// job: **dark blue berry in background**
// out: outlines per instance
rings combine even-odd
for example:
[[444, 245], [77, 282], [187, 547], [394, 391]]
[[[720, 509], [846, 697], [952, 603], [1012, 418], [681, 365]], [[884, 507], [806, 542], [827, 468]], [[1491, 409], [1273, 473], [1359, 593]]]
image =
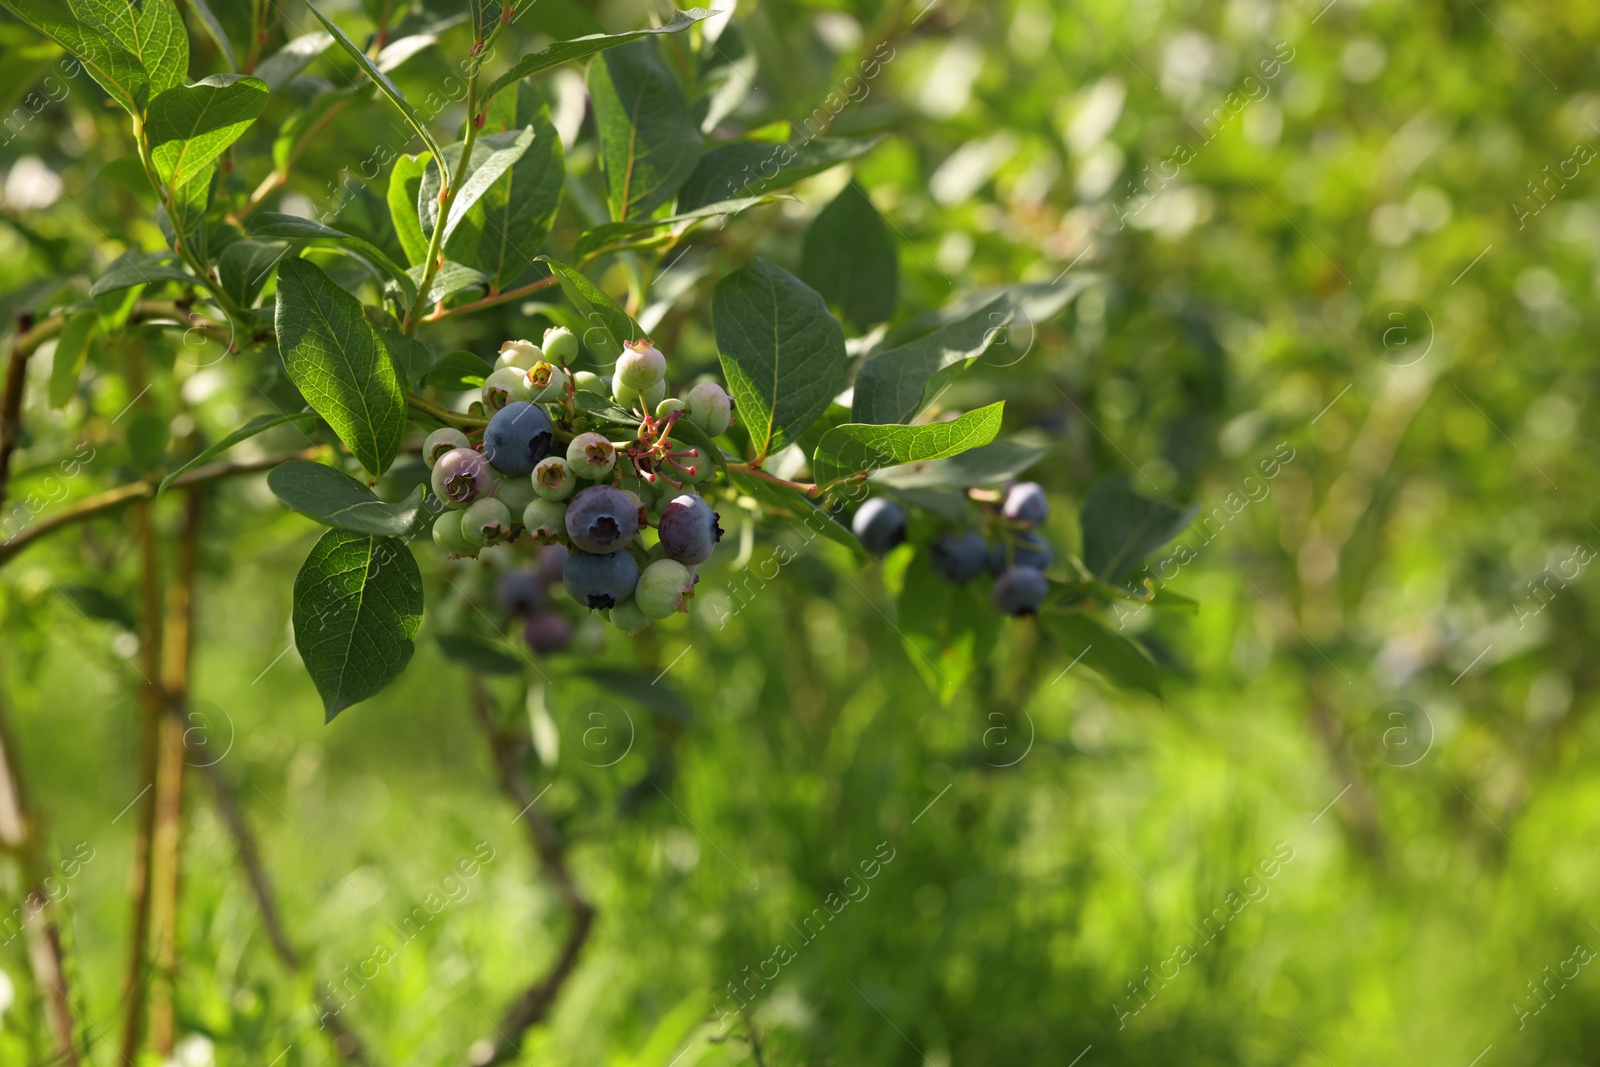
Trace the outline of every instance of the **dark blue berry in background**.
[[616, 553], [627, 546], [639, 532], [639, 500], [633, 494], [609, 485], [595, 485], [580, 491], [570, 500], [565, 518], [568, 533], [577, 548], [594, 554]]
[[981, 574], [988, 560], [989, 548], [980, 535], [973, 531], [944, 533], [934, 540], [930, 552], [930, 566], [938, 576], [954, 583], [966, 583]]
[[627, 599], [633, 594], [639, 575], [639, 568], [632, 555], [625, 551], [597, 554], [581, 551], [572, 551], [565, 562], [563, 580], [566, 590], [579, 604], [592, 609], [610, 608]]
[[1043, 489], [1037, 482], [1023, 482], [1011, 486], [1006, 495], [1002, 508], [1002, 514], [1008, 520], [1027, 523], [1033, 526], [1042, 522], [1048, 517], [1048, 501]]
[[865, 502], [856, 512], [852, 522], [852, 531], [871, 555], [882, 556], [902, 542], [906, 535], [906, 516], [904, 510], [897, 504], [885, 498], [872, 498]]
[[508, 475], [526, 475], [531, 473], [535, 465], [549, 454], [553, 440], [553, 427], [547, 414], [536, 404], [526, 401], [513, 401], [494, 414], [484, 432], [483, 451], [491, 466], [498, 472]]
[[1028, 567], [1012, 567], [1004, 572], [995, 580], [991, 593], [994, 608], [1004, 613], [1014, 615], [1027, 615], [1035, 613], [1047, 597], [1049, 584], [1042, 572]]
[[531, 572], [516, 570], [502, 575], [496, 587], [496, 599], [502, 611], [507, 615], [520, 616], [529, 614], [537, 608], [544, 597], [545, 587]]
[[548, 654], [561, 651], [569, 644], [572, 634], [571, 625], [565, 617], [553, 612], [539, 612], [529, 616], [524, 626], [523, 635], [526, 643], [535, 653]]
[[990, 549], [989, 566], [992, 572], [998, 575], [1012, 565], [1045, 571], [1053, 560], [1053, 548], [1047, 540], [1035, 531], [1030, 530], [1015, 534], [1012, 539], [1010, 559], [1007, 558], [1007, 546], [1004, 541], [998, 542]]

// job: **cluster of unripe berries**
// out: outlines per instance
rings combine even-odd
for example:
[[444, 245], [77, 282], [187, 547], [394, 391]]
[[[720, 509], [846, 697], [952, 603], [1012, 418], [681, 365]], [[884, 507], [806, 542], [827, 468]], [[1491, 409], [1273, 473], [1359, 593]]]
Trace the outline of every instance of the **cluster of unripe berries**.
[[[481, 409], [490, 418], [478, 441], [454, 427], [437, 430], [423, 444], [433, 492], [447, 508], [434, 523], [433, 540], [455, 558], [526, 534], [541, 544], [570, 546], [561, 567], [561, 582], [579, 605], [608, 612], [609, 621], [633, 634], [686, 607], [697, 580], [695, 566], [708, 560], [722, 534], [716, 513], [694, 488], [715, 476], [717, 466], [702, 448], [673, 438], [680, 421], [691, 423], [707, 438], [722, 434], [731, 422], [731, 399], [716, 382], [701, 382], [682, 399], [666, 397], [666, 358], [647, 340], [625, 341], [609, 388], [613, 400], [640, 420], [635, 435], [617, 442], [598, 431], [571, 432], [588, 417], [578, 393], [607, 394], [605, 381], [593, 373], [566, 369], [579, 348], [573, 333], [560, 327], [547, 330], [541, 346], [525, 340], [507, 341], [483, 386]], [[653, 523], [658, 536], [652, 545], [643, 534]]]
[[[1048, 596], [1049, 584], [1044, 572], [1053, 560], [1053, 548], [1035, 529], [1048, 517], [1048, 499], [1037, 482], [1013, 483], [999, 500], [998, 508], [989, 507], [989, 527], [998, 534], [992, 542], [975, 529], [941, 532], [927, 548], [930, 568], [947, 581], [964, 585], [987, 571], [996, 576], [991, 588], [991, 602], [998, 611], [1013, 615], [1035, 614]], [[851, 528], [868, 552], [882, 556], [905, 540], [907, 535], [907, 516], [901, 505], [882, 496], [867, 500], [855, 513]]]

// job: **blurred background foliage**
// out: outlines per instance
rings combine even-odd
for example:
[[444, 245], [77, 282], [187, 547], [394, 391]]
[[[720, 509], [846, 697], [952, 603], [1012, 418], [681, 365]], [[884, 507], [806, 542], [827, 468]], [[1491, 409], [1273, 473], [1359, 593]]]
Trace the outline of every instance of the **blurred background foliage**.
[[[692, 619], [633, 642], [580, 633], [584, 659], [662, 678], [683, 703], [641, 702], [563, 658], [489, 686], [507, 722], [534, 721], [541, 807], [569, 840], [571, 869], [599, 913], [594, 936], [524, 1062], [578, 1064], [866, 1063], [1579, 1064], [1598, 1055], [1597, 978], [1565, 961], [1600, 941], [1600, 909], [1584, 888], [1596, 873], [1595, 594], [1583, 560], [1600, 541], [1585, 501], [1595, 486], [1591, 409], [1600, 209], [1588, 160], [1600, 138], [1594, 4], [942, 1], [873, 3], [740, 2], [735, 75], [752, 79], [727, 128], [803, 122], [878, 48], [893, 54], [830, 124], [831, 135], [885, 135], [873, 152], [698, 240], [690, 284], [658, 318], [663, 346], [691, 368], [715, 363], [707, 306], [715, 279], [756, 253], [798, 270], [805, 226], [853, 175], [898, 235], [900, 321], [974, 288], [1078, 274], [1094, 279], [1061, 319], [1017, 328], [950, 392], [951, 408], [1006, 399], [1008, 425], [1055, 446], [1034, 473], [1057, 498], [1051, 538], [1076, 552], [1075, 507], [1096, 476], [1127, 470], [1136, 488], [1227, 513], [1172, 582], [1200, 611], [1128, 618], [1169, 668], [1163, 700], [1113, 689], [1016, 620], [968, 686], [942, 707], [902, 648], [881, 572], [816, 539], [721, 627], [709, 593]], [[500, 793], [472, 716], [467, 678], [428, 638], [465, 612], [490, 594], [484, 573], [426, 559], [429, 624], [401, 683], [328, 725], [290, 649], [288, 576], [319, 531], [246, 479], [215, 492], [203, 537], [193, 695], [253, 826], [310, 975], [337, 983], [485, 845], [494, 856], [341, 1013], [381, 1063], [454, 1064], [559, 950], [564, 919]], [[61, 904], [82, 1023], [109, 1036], [120, 1017], [137, 721], [136, 552], [113, 518], [27, 551], [0, 581], [2, 695], [55, 861], [83, 855]], [[0, 284], [13, 310], [69, 276], [96, 277], [126, 249], [163, 246], [124, 123], [85, 77], [30, 114], [57, 53], [3, 24]], [[185, 1063], [330, 1064], [309, 984], [278, 967], [210, 796], [193, 785], [184, 855], [177, 1009]], [[139, 391], [96, 350], [77, 399], [57, 412], [31, 390], [11, 495], [79, 496], [122, 481], [145, 462], [121, 413]], [[363, 92], [308, 146], [269, 205], [308, 215], [338, 207], [337, 224], [393, 248], [380, 175], [359, 164], [390, 137], [386, 106]], [[224, 433], [283, 391], [272, 362], [220, 362], [153, 333], [132, 343], [176, 372], [171, 435]], [[21, 937], [1, 946], [4, 1063], [43, 1063], [49, 1048]], [[662, 18], [639, 4], [539, 0], [507, 48]], [[308, 12], [285, 0], [251, 51], [248, 5], [214, 5], [244, 61], [312, 28]], [[470, 31], [457, 22], [394, 74], [415, 99], [446, 77]], [[534, 336], [539, 310], [514, 304], [459, 326], [450, 344], [490, 352], [503, 337]], [[799, 924], [871, 860], [892, 856], [809, 943]], [[545, 82], [566, 139], [585, 122], [580, 75], [567, 69]], [[275, 130], [306, 102], [280, 93], [235, 156], [265, 160]], [[792, 955], [738, 1014], [729, 993], [782, 944]], [[1284, 461], [1265, 496], [1238, 510], [1225, 503], [1272, 454]], [[753, 544], [750, 567], [801, 535], [780, 529]], [[193, 76], [218, 68], [214, 45], [195, 31]], [[567, 154], [577, 181], [593, 169], [592, 137]], [[71, 478], [60, 464], [87, 442], [95, 458]], [[405, 16], [413, 28], [453, 12], [437, 2]], [[344, 67], [322, 58], [306, 74], [335, 82]], [[556, 239], [580, 229], [570, 193]], [[371, 14], [345, 4], [342, 23], [370, 28]]]

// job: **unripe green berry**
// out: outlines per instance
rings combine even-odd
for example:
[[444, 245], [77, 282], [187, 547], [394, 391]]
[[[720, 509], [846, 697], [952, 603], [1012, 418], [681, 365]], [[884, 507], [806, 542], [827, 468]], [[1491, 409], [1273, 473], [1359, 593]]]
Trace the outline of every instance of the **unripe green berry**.
[[643, 392], [651, 386], [664, 380], [666, 369], [666, 361], [664, 355], [658, 351], [648, 339], [624, 341], [624, 351], [619, 355], [615, 370], [616, 380], [633, 389]]
[[566, 464], [577, 477], [593, 481], [600, 481], [613, 470], [616, 460], [616, 450], [612, 443], [600, 433], [587, 432], [578, 435], [569, 443], [566, 453]]
[[608, 618], [612, 624], [631, 634], [638, 634], [652, 625], [654, 620], [643, 613], [637, 605], [635, 598], [631, 597], [609, 609]]
[[731, 399], [722, 387], [713, 382], [701, 382], [689, 391], [687, 400], [688, 418], [713, 437], [725, 432], [731, 420]]
[[528, 371], [528, 381], [533, 400], [542, 403], [565, 401], [568, 376], [564, 370], [547, 361], [541, 361]]
[[575, 386], [577, 391], [604, 395], [608, 392], [605, 380], [600, 376], [590, 371], [580, 370], [575, 373], [573, 377]]
[[447, 427], [431, 432], [424, 441], [423, 450], [423, 457], [427, 466], [431, 469], [442, 455], [457, 448], [470, 448], [471, 444], [466, 434], [454, 428]]
[[480, 499], [467, 508], [462, 517], [463, 535], [469, 544], [479, 547], [496, 544], [508, 538], [512, 530], [511, 514], [504, 503], [492, 497]]
[[576, 486], [576, 477], [566, 461], [559, 456], [550, 456], [542, 460], [535, 466], [532, 477], [534, 492], [539, 498], [549, 501], [562, 501], [571, 496]]
[[674, 411], [684, 411], [687, 407], [686, 402], [678, 398], [669, 397], [657, 404], [654, 413], [657, 419], [667, 419]]
[[651, 563], [641, 572], [634, 594], [634, 600], [639, 610], [649, 618], [660, 619], [686, 609], [685, 600], [694, 590], [694, 577], [689, 568], [674, 560], [662, 559]]
[[437, 517], [432, 528], [432, 534], [435, 544], [453, 557], [474, 551], [473, 547], [464, 536], [462, 519], [465, 512], [454, 510], [447, 510]]
[[536, 496], [531, 476], [527, 477], [507, 476], [501, 480], [493, 495], [507, 506], [513, 518], [520, 516], [528, 504], [534, 500]]
[[578, 339], [568, 328], [558, 326], [545, 329], [542, 345], [544, 352], [544, 358], [561, 365], [567, 365], [577, 356], [579, 349]]
[[513, 401], [529, 401], [532, 395], [526, 371], [515, 367], [506, 367], [494, 371], [487, 377], [483, 385], [482, 396], [485, 408], [489, 413], [497, 412]]
[[508, 340], [502, 344], [496, 363], [497, 368], [516, 368], [524, 370], [530, 369], [538, 362], [545, 357], [539, 346], [527, 340]]
[[522, 514], [522, 522], [528, 533], [541, 543], [547, 544], [559, 541], [563, 541], [567, 539], [565, 520], [567, 505], [563, 502], [551, 501], [540, 498], [533, 501], [527, 505]]
[[619, 373], [613, 376], [612, 387], [613, 394], [618, 404], [626, 410], [635, 412], [642, 408], [647, 411], [652, 410], [665, 399], [666, 387], [664, 380], [658, 381], [642, 390], [633, 388], [622, 381]]

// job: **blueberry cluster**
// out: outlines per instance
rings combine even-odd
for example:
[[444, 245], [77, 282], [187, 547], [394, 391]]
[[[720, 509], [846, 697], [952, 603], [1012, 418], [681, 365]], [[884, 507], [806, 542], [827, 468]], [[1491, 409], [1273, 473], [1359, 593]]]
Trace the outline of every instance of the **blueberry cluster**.
[[[560, 581], [576, 603], [605, 613], [612, 623], [633, 634], [686, 607], [698, 579], [695, 567], [709, 559], [722, 534], [717, 514], [696, 489], [714, 478], [718, 468], [702, 447], [679, 440], [691, 423], [700, 441], [723, 433], [732, 421], [731, 398], [716, 382], [697, 383], [682, 399], [667, 396], [665, 356], [647, 339], [625, 341], [610, 383], [610, 398], [639, 421], [624, 441], [610, 438], [618, 423], [593, 415], [595, 404], [580, 402], [580, 392], [604, 401], [607, 383], [593, 372], [568, 370], [579, 344], [571, 331], [558, 327], [546, 331], [541, 346], [525, 340], [506, 341], [474, 407], [490, 417], [476, 436], [451, 428], [436, 430], [423, 443], [433, 492], [446, 507], [432, 528], [435, 543], [456, 558], [526, 535], [539, 543], [567, 547], [560, 565]], [[516, 603], [543, 601], [546, 585], [533, 597], [533, 576], [506, 579], [524, 586]], [[555, 628], [537, 613], [528, 615], [529, 644], [537, 648], [533, 627]]]
[[[1041, 486], [1032, 482], [1013, 483], [998, 500], [986, 503], [984, 518], [990, 537], [975, 529], [952, 530], [938, 534], [926, 548], [929, 566], [941, 578], [961, 585], [972, 581], [988, 570], [994, 577], [990, 593], [992, 604], [998, 611], [1016, 616], [1036, 613], [1048, 596], [1049, 584], [1044, 572], [1053, 560], [1053, 549], [1035, 528], [1048, 517], [1048, 500]], [[866, 501], [855, 513], [851, 528], [868, 552], [882, 556], [907, 539], [907, 516], [901, 505], [885, 497], [875, 497]]]
[[563, 570], [569, 554], [563, 545], [549, 545], [540, 550], [534, 570], [512, 570], [502, 575], [496, 589], [496, 601], [504, 614], [523, 619], [523, 637], [530, 649], [538, 654], [550, 654], [565, 649], [572, 639], [573, 629], [569, 620], [549, 604], [549, 589], [562, 581]]

